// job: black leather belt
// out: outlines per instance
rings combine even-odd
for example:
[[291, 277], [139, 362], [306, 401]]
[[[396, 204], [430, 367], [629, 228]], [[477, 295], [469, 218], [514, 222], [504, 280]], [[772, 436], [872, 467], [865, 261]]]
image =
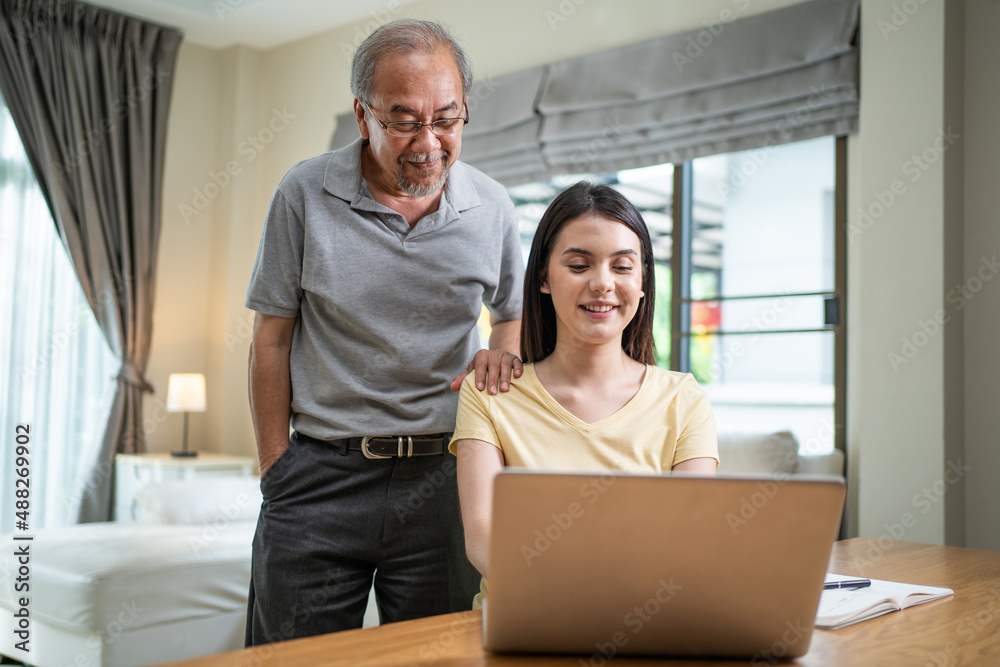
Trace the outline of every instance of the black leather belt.
[[347, 438], [331, 441], [332, 446], [340, 448], [345, 455], [347, 450], [360, 451], [369, 459], [385, 459], [395, 457], [406, 457], [436, 455], [442, 454], [446, 451], [451, 438], [451, 433], [436, 434], [413, 436], [371, 436]]

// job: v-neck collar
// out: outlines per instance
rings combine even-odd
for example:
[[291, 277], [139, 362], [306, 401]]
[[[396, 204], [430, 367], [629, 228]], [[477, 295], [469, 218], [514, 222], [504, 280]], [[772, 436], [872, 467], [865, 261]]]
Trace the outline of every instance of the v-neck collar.
[[571, 426], [584, 433], [593, 433], [613, 425], [626, 418], [635, 410], [634, 406], [640, 403], [643, 396], [652, 382], [652, 374], [647, 364], [640, 386], [634, 395], [614, 413], [602, 419], [592, 423], [585, 422], [568, 410], [549, 394], [538, 378], [533, 364], [527, 364], [524, 369], [524, 378], [534, 385], [539, 396], [554, 414]]

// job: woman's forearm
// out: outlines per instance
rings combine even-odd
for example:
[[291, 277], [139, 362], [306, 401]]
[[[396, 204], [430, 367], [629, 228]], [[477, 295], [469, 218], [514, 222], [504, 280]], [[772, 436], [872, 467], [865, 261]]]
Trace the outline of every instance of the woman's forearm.
[[492, 512], [493, 484], [496, 474], [502, 470], [504, 462], [501, 450], [490, 444], [479, 440], [465, 439], [456, 443], [458, 487], [465, 538], [467, 555], [471, 563], [483, 576], [487, 576], [489, 547]]

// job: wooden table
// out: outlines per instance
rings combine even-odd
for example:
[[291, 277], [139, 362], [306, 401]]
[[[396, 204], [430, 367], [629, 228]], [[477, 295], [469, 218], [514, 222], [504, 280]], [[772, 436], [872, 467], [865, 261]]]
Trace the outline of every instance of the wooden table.
[[[952, 588], [956, 595], [834, 631], [814, 630], [809, 652], [801, 659], [781, 665], [897, 665], [940, 667], [959, 665], [1000, 665], [1000, 553], [987, 551], [864, 538], [857, 538], [835, 543], [829, 572]], [[599, 665], [588, 656], [510, 656], [491, 654], [482, 649], [481, 612], [463, 612], [360, 630], [342, 632], [174, 663], [175, 667], [255, 667], [268, 664], [289, 667], [325, 665], [396, 667], [427, 666], [455, 667], [490, 665], [566, 666]], [[711, 666], [749, 663], [740, 661], [617, 659], [611, 665], [646, 667], [656, 664]], [[753, 664], [769, 664], [760, 658]]]

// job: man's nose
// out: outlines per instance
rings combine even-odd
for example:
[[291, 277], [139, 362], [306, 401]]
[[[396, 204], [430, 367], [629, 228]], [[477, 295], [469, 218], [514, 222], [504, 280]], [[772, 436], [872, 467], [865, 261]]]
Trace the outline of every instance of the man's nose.
[[413, 138], [410, 145], [415, 152], [431, 152], [437, 150], [441, 147], [441, 142], [439, 137], [433, 133], [430, 125], [424, 125]]

